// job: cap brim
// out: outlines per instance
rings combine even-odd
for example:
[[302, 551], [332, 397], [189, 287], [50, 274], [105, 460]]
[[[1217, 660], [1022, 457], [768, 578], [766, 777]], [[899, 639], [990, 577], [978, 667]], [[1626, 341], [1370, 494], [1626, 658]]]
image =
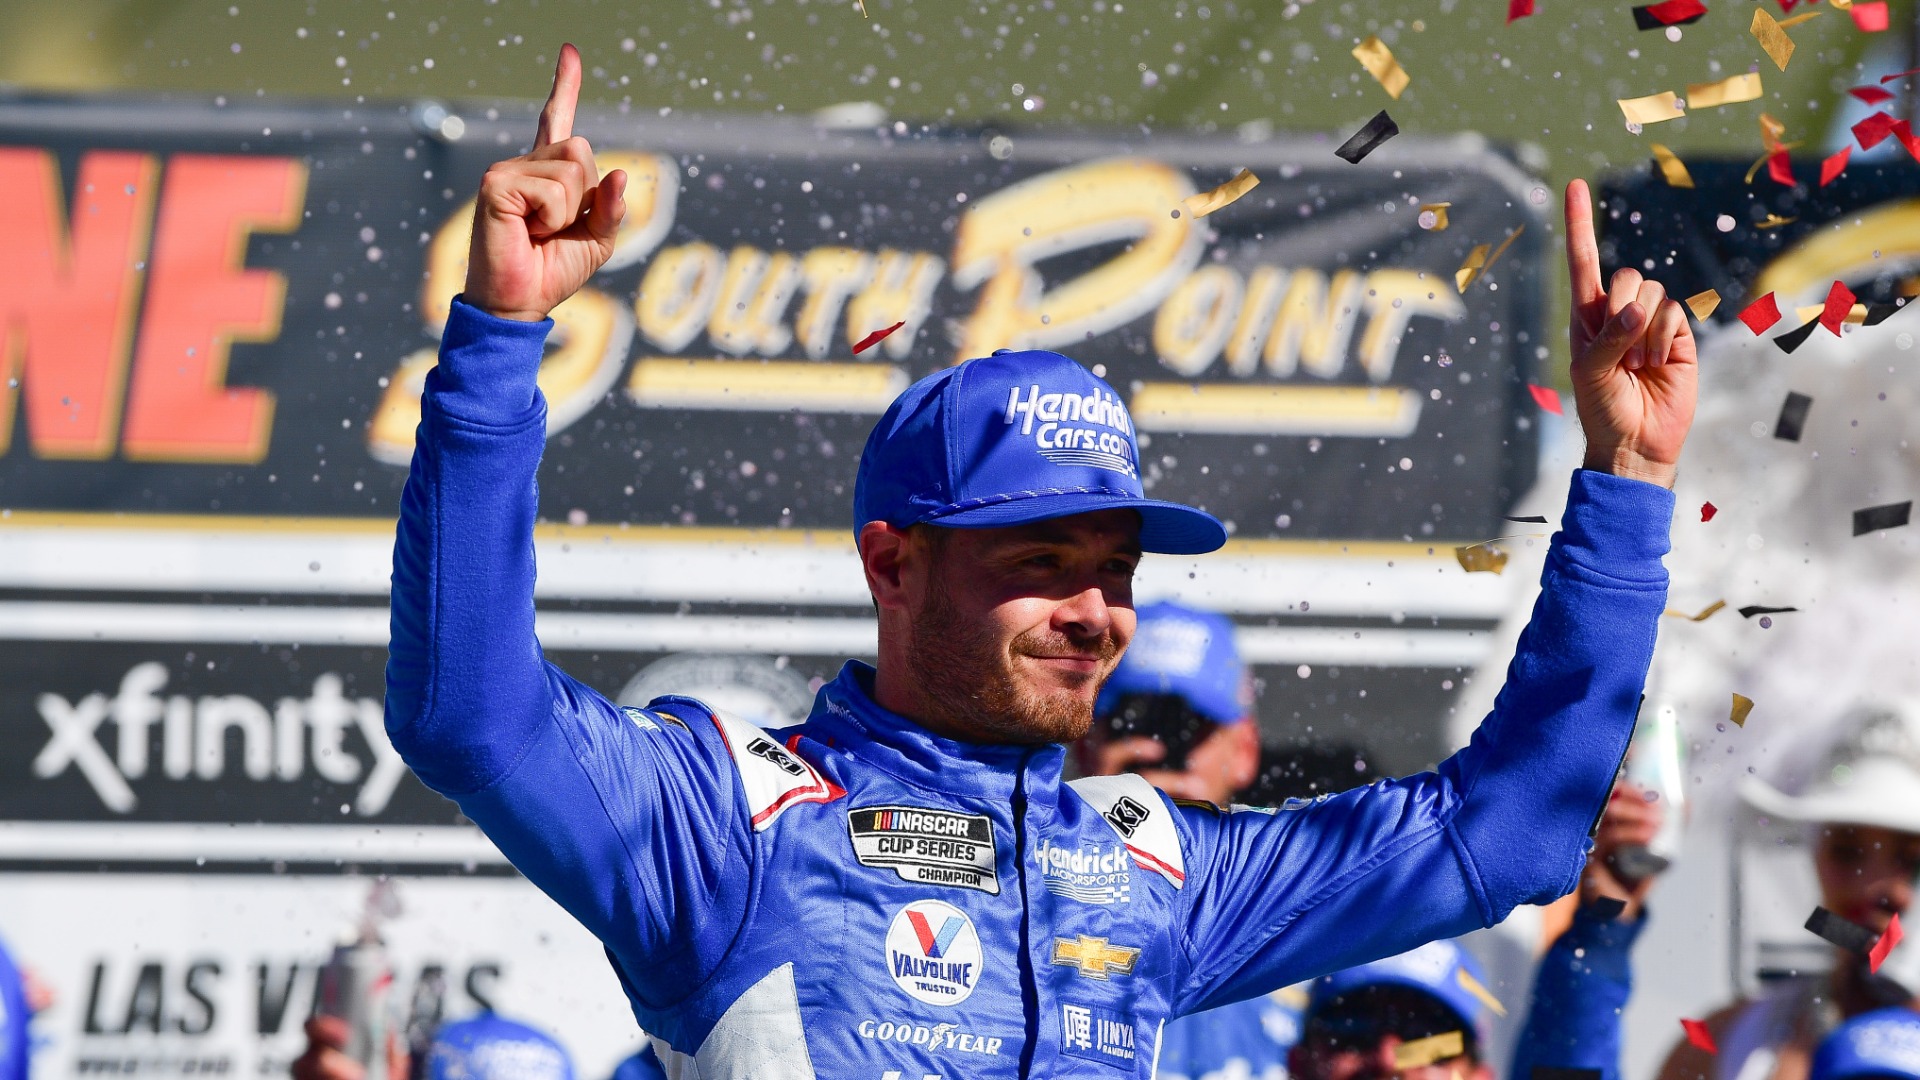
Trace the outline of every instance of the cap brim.
[[925, 524], [957, 528], [993, 528], [1017, 525], [1106, 510], [1133, 509], [1141, 516], [1140, 544], [1143, 551], [1165, 554], [1189, 555], [1213, 552], [1224, 545], [1227, 535], [1224, 525], [1212, 515], [1192, 507], [1165, 501], [1089, 492], [1066, 492], [1009, 498], [925, 519]]

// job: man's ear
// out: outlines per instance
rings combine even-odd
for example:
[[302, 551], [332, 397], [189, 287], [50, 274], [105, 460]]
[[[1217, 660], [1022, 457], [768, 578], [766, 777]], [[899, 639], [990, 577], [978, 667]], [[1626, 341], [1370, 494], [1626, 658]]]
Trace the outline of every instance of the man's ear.
[[868, 586], [876, 607], [880, 609], [903, 609], [908, 606], [907, 597], [906, 568], [915, 545], [909, 532], [882, 521], [874, 521], [865, 524], [860, 531], [858, 545]]

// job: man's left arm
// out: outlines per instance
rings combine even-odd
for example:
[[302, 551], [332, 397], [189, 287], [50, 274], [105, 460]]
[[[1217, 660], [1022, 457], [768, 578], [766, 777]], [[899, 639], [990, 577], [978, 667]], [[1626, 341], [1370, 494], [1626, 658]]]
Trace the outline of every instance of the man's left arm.
[[1665, 555], [1673, 507], [1670, 487], [1694, 408], [1697, 356], [1686, 318], [1658, 285], [1623, 267], [1603, 289], [1586, 185], [1574, 180], [1567, 191], [1567, 249], [1572, 287], [1571, 376], [1588, 445], [1587, 468], [1575, 474], [1562, 524], [1546, 559], [1542, 589], [1492, 713], [1467, 746], [1432, 773], [1383, 783], [1275, 814], [1183, 812], [1188, 854], [1187, 979], [1178, 1005], [1183, 1011], [1206, 1008], [1498, 922], [1517, 904], [1546, 902], [1572, 890], [1631, 734], [1666, 591]]

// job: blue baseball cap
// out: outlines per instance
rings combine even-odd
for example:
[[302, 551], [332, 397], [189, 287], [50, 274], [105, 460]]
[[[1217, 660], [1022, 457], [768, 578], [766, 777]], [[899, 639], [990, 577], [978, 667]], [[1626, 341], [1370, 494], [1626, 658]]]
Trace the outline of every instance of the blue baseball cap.
[[1818, 1047], [1811, 1065], [1810, 1080], [1845, 1080], [1856, 1077], [1895, 1077], [1920, 1080], [1920, 1014], [1905, 1006], [1895, 1006], [1860, 1015], [1836, 1028]]
[[563, 1047], [553, 1038], [535, 1028], [486, 1012], [472, 1018], [442, 1025], [435, 1034], [428, 1056], [427, 1071], [428, 1080], [574, 1080], [573, 1064]]
[[1219, 724], [1243, 720], [1249, 715], [1244, 669], [1237, 651], [1234, 626], [1225, 616], [1164, 601], [1136, 607], [1137, 629], [1119, 664], [1102, 688], [1095, 707], [1096, 714], [1104, 716], [1118, 707], [1120, 698], [1129, 694], [1172, 694], [1184, 699], [1196, 712]]
[[967, 361], [920, 379], [891, 404], [869, 436], [860, 461], [854, 497], [855, 532], [874, 520], [900, 527], [923, 523], [956, 528], [1005, 527], [1106, 509], [1133, 509], [1141, 515], [1141, 548], [1152, 552], [1199, 555], [1224, 545], [1226, 528], [1214, 517], [1190, 506], [1144, 498], [1133, 422], [1120, 396], [1105, 382], [1074, 361], [1051, 351], [1005, 351]]
[[1474, 1032], [1477, 1044], [1484, 1049], [1490, 1036], [1491, 1018], [1498, 1001], [1486, 986], [1485, 972], [1472, 956], [1452, 940], [1438, 940], [1401, 954], [1343, 970], [1315, 979], [1310, 988], [1309, 1018], [1332, 999], [1372, 986], [1389, 985], [1411, 988], [1438, 1000], [1458, 1017], [1462, 1024]]

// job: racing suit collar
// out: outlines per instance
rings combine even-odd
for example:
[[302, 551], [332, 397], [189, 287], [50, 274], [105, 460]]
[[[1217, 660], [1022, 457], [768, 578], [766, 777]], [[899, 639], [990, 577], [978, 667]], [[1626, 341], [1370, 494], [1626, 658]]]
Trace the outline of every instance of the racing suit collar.
[[1064, 748], [1056, 743], [1037, 747], [956, 741], [936, 735], [912, 720], [881, 708], [870, 696], [876, 669], [861, 661], [848, 661], [834, 680], [821, 687], [808, 722], [811, 728], [845, 731], [847, 748], [863, 759], [910, 784], [955, 795], [999, 799], [1011, 799], [1023, 769], [1033, 770], [1026, 790], [1030, 799], [1034, 796], [1033, 780], [1057, 786], [1064, 758]]

